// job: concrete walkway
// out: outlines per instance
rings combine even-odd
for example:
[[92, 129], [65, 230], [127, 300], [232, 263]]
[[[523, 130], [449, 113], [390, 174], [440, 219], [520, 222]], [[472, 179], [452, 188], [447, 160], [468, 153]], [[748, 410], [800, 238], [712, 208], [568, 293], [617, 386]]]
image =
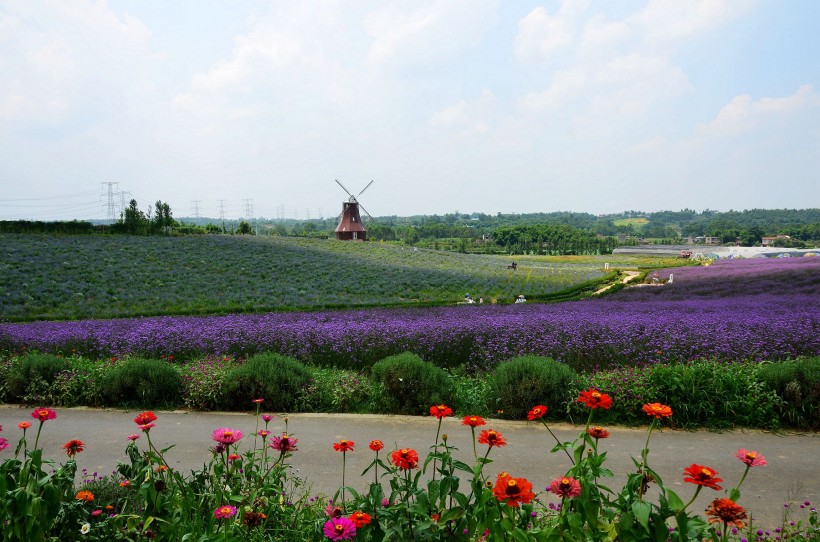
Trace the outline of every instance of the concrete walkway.
[[[696, 487], [683, 481], [683, 469], [694, 463], [717, 469], [727, 491], [739, 481], [745, 467], [734, 455], [739, 448], [757, 451], [765, 456], [769, 465], [752, 469], [743, 485], [740, 503], [752, 512], [757, 524], [773, 527], [781, 523], [785, 500], [799, 503], [792, 506], [796, 519], [806, 517], [797, 505], [807, 500], [820, 505], [820, 434], [775, 434], [758, 431], [735, 431], [722, 433], [674, 431], [666, 429], [652, 434], [649, 463], [671, 489], [687, 501]], [[342, 458], [331, 445], [341, 439], [355, 440], [355, 451], [347, 454], [347, 484], [364, 490], [371, 479], [358, 476], [374, 457], [367, 444], [374, 438], [385, 442], [385, 453], [402, 446], [416, 449], [422, 458], [434, 442], [438, 420], [431, 417], [361, 415], [295, 414], [289, 416], [289, 433], [298, 440], [298, 450], [291, 459], [294, 474], [311, 482], [313, 494], [331, 495], [340, 487]], [[74, 437], [86, 443], [86, 450], [77, 456], [78, 469], [110, 475], [119, 461], [126, 461], [127, 435], [140, 432], [133, 420], [137, 411], [56, 408], [57, 419], [45, 422], [40, 440], [47, 457], [61, 463], [66, 459], [61, 446]], [[182, 412], [157, 412], [156, 426], [151, 432], [152, 440], [159, 448], [175, 445], [165, 456], [170, 466], [185, 473], [202, 468], [211, 458], [211, 432], [218, 427], [230, 427], [244, 431], [243, 448], [251, 447], [257, 419], [251, 414]], [[508, 446], [493, 449], [485, 472], [492, 480], [501, 470], [532, 481], [535, 491], [542, 491], [552, 479], [565, 473], [571, 462], [563, 453], [549, 453], [555, 442], [541, 424], [490, 419], [484, 429], [497, 429], [507, 440]], [[599, 449], [608, 453], [606, 465], [617, 477], [604, 483], [617, 491], [634, 468], [631, 457], [639, 457], [646, 438], [646, 429], [610, 427], [611, 437], [600, 442]], [[0, 406], [0, 425], [11, 446], [0, 453], [0, 461], [13, 456], [14, 448], [21, 433], [16, 424], [25, 420], [33, 422], [29, 441], [32, 445], [38, 422], [30, 418], [31, 407]], [[446, 418], [441, 429], [459, 450], [458, 459], [472, 465], [471, 431], [456, 418]], [[559, 440], [573, 440], [583, 428], [557, 423], [551, 427]], [[701, 511], [714, 499], [726, 494], [706, 488], [691, 509]], [[272, 434], [281, 433], [285, 427], [282, 416], [276, 414], [268, 427]], [[487, 448], [479, 443], [477, 453], [482, 454]], [[143, 447], [147, 444], [144, 437], [137, 442]]]

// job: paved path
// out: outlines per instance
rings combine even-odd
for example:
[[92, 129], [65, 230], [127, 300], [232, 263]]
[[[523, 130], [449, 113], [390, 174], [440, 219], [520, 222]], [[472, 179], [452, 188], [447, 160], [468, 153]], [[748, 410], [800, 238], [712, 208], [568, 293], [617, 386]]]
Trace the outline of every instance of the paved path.
[[[808, 501], [820, 505], [820, 434], [775, 434], [758, 431], [736, 431], [721, 433], [664, 430], [653, 434], [649, 462], [671, 488], [686, 500], [693, 494], [694, 486], [683, 482], [682, 470], [693, 463], [710, 466], [719, 472], [725, 489], [733, 487], [740, 479], [744, 466], [734, 457], [737, 449], [757, 450], [767, 458], [769, 465], [752, 469], [743, 485], [741, 503], [751, 511], [760, 525], [775, 526], [780, 523], [785, 500]], [[347, 456], [347, 483], [363, 489], [369, 481], [358, 477], [373, 457], [367, 446], [371, 439], [382, 439], [388, 451], [402, 446], [416, 448], [422, 457], [435, 439], [436, 419], [428, 417], [357, 415], [294, 414], [289, 416], [290, 434], [299, 439], [298, 450], [290, 461], [297, 474], [312, 483], [313, 493], [333, 494], [341, 482], [341, 455], [333, 450], [332, 443], [343, 438], [355, 441], [357, 450]], [[125, 461], [126, 435], [139, 432], [133, 421], [136, 411], [57, 408], [57, 419], [46, 422], [40, 439], [47, 457], [63, 462], [62, 444], [76, 437], [86, 443], [86, 450], [77, 456], [78, 468], [101, 474], [111, 474], [118, 461]], [[242, 442], [252, 446], [256, 420], [252, 414], [180, 412], [158, 412], [157, 426], [151, 432], [153, 442], [160, 447], [175, 445], [165, 456], [170, 466], [185, 472], [200, 468], [210, 460], [211, 433], [217, 427], [230, 427], [242, 430], [246, 435]], [[543, 490], [552, 479], [563, 474], [571, 463], [563, 453], [550, 454], [554, 441], [540, 424], [512, 421], [489, 420], [486, 427], [500, 431], [508, 441], [507, 447], [493, 449], [489, 457], [495, 461], [484, 470], [492, 477], [502, 470], [533, 481], [535, 490]], [[608, 453], [606, 466], [616, 473], [616, 478], [607, 485], [615, 489], [622, 487], [627, 472], [634, 469], [630, 456], [639, 456], [646, 437], [646, 429], [610, 428], [611, 438], [601, 441], [599, 449]], [[1, 435], [13, 445], [0, 453], [0, 459], [11, 457], [19, 435], [18, 422], [30, 419], [31, 407], [0, 406]], [[461, 460], [471, 464], [472, 448], [469, 428], [461, 425], [460, 419], [446, 418], [442, 427], [450, 442], [459, 448]], [[582, 428], [560, 423], [550, 427], [561, 440], [572, 440]], [[725, 493], [704, 489], [692, 508], [702, 511], [712, 499]], [[283, 417], [275, 416], [268, 428], [275, 434], [284, 430]], [[479, 444], [479, 454], [487, 448]]]

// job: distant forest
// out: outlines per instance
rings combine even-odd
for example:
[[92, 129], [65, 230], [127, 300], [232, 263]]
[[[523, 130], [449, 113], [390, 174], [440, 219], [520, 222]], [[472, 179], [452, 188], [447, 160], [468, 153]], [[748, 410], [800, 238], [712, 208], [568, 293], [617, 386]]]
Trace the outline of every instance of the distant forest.
[[[723, 212], [707, 210], [699, 212], [691, 210], [649, 212], [633, 211], [600, 216], [587, 213], [564, 212], [515, 214], [454, 213], [403, 217], [383, 216], [366, 223], [368, 238], [373, 241], [397, 242], [417, 246], [466, 252], [503, 253], [584, 254], [608, 253], [618, 245], [642, 242], [683, 243], [690, 237], [711, 237], [719, 239], [722, 244], [760, 245], [764, 236], [788, 236], [774, 242], [775, 246], [812, 247], [820, 243], [820, 209], [757, 209]], [[248, 220], [221, 221], [211, 218], [192, 218], [174, 219], [169, 204], [158, 201], [144, 213], [133, 199], [120, 220], [110, 225], [82, 221], [56, 222], [0, 221], [0, 233], [121, 234], [154, 235], [213, 234], [244, 234], [323, 238], [332, 238], [336, 223], [336, 218], [306, 220], [257, 218]]]

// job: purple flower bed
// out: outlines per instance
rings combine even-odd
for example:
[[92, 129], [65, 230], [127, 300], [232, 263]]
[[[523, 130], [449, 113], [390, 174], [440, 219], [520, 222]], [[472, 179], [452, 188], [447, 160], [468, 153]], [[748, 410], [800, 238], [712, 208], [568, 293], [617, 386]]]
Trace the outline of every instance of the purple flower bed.
[[[273, 351], [315, 363], [345, 367], [362, 367], [401, 351], [412, 351], [441, 366], [458, 366], [485, 369], [512, 357], [527, 353], [550, 356], [583, 370], [615, 366], [706, 358], [730, 361], [787, 359], [820, 352], [820, 259], [802, 264], [785, 261], [759, 260], [722, 262], [706, 268], [675, 269], [675, 285], [627, 290], [609, 298], [551, 305], [464, 306], [423, 309], [381, 309], [204, 317], [167, 317], [75, 322], [42, 322], [0, 325], [0, 350], [13, 352], [27, 349], [98, 356], [137, 354], [186, 360], [206, 353], [243, 357], [260, 351]], [[726, 281], [749, 285], [766, 276], [797, 269], [801, 286], [795, 294], [784, 288], [757, 293], [744, 287], [731, 297], [721, 295]], [[709, 297], [704, 290], [686, 297], [686, 283], [699, 287], [706, 281], [717, 294]], [[702, 281], [698, 273], [711, 278], [723, 272], [721, 279]], [[664, 290], [675, 299], [663, 300]], [[644, 294], [642, 289], [660, 292]]]

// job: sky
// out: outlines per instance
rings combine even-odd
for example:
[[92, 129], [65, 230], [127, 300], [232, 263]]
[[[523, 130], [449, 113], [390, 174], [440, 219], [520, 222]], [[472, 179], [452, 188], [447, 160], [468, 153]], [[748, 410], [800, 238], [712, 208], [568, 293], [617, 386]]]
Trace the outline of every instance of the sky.
[[158, 199], [169, 203], [175, 217], [319, 218], [337, 216], [348, 195], [333, 181], [337, 179], [355, 195], [373, 180], [359, 201], [372, 216], [460, 213], [516, 213], [570, 211], [603, 214], [631, 210], [820, 208], [820, 3], [815, 0], [596, 0], [531, 1], [459, 0], [298, 0], [0, 0], [0, 220], [105, 219], [133, 197], [143, 210]]

